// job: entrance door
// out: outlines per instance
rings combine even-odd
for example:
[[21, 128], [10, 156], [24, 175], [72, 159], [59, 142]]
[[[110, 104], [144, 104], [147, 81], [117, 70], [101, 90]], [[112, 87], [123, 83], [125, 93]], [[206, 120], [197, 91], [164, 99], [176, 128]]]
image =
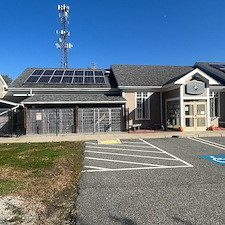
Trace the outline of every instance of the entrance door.
[[206, 101], [202, 102], [196, 101], [192, 101], [190, 102], [184, 102], [184, 120], [185, 130], [205, 130], [206, 128]]

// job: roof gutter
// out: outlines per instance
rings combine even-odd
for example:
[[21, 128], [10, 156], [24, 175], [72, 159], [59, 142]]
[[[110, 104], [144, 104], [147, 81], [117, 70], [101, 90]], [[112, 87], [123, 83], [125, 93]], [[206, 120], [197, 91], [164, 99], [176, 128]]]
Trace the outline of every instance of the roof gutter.
[[134, 91], [139, 90], [157, 90], [157, 91], [161, 90], [163, 86], [118, 86], [119, 89], [124, 90], [130, 90]]
[[59, 92], [68, 91], [89, 91], [87, 92], [94, 91], [107, 91], [111, 89], [112, 88], [31, 88], [33, 89], [29, 88], [9, 88], [8, 91], [28, 91], [32, 90], [32, 92], [37, 91], [37, 92], [42, 91], [50, 92], [55, 91]]
[[90, 101], [71, 101], [67, 102], [59, 101], [54, 101], [50, 102], [44, 101], [42, 102], [22, 102], [23, 105], [34, 104], [32, 105], [36, 104], [40, 105], [41, 104], [123, 104], [127, 102], [128, 101], [96, 101], [98, 102]]

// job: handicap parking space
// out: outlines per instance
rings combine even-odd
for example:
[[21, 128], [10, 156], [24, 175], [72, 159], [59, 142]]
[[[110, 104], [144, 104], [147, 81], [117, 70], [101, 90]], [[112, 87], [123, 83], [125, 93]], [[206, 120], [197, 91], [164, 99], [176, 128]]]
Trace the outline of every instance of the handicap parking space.
[[225, 172], [224, 167], [219, 164], [212, 162], [216, 160], [222, 162], [225, 154], [225, 142], [222, 137], [214, 138], [204, 137], [206, 138], [171, 138], [153, 139], [121, 140], [121, 144], [108, 144], [100, 145], [96, 142], [86, 142], [84, 167], [84, 172], [80, 182], [79, 196], [76, 202], [77, 216], [77, 220], [78, 224], [90, 224], [94, 225], [103, 224], [136, 224], [140, 225], [171, 224], [175, 225], [184, 224], [206, 225], [217, 224], [225, 224], [225, 206], [224, 202], [225, 194]]
[[148, 140], [139, 139], [137, 140], [124, 140], [119, 144], [108, 144], [100, 145], [95, 142], [86, 142], [85, 155], [85, 161], [84, 172], [122, 171], [129, 170], [136, 170], [159, 169], [173, 168], [190, 167], [194, 167], [189, 163], [182, 159], [175, 156], [165, 150], [158, 147], [154, 145]]
[[216, 164], [219, 165], [225, 165], [225, 142], [224, 138], [218, 137], [212, 137], [214, 138], [209, 137], [205, 138], [194, 137], [188, 139], [195, 142], [199, 144], [197, 145], [203, 146], [203, 149], [210, 149], [210, 152], [207, 150], [204, 155], [199, 155], [199, 157]]

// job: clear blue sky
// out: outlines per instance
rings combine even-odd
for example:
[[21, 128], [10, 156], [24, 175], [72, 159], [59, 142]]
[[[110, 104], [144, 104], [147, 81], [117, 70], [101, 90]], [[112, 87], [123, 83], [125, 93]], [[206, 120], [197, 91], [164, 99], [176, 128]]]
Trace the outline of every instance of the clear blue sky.
[[0, 25], [1, 31], [0, 35], [1, 47], [0, 74], [6, 74], [14, 79], [28, 67], [60, 67], [60, 51], [56, 49], [55, 44], [58, 38], [55, 31], [60, 30], [60, 26], [57, 8], [58, 4], [66, 4], [70, 6], [69, 23], [68, 29], [71, 33], [71, 37], [67, 40], [75, 46], [69, 52], [69, 68], [85, 68], [95, 61], [99, 68], [109, 68], [111, 64], [164, 65], [192, 65], [197, 61], [225, 62], [225, 0], [219, 0], [107, 0], [49, 0], [45, 1], [35, 0], [1, 0], [1, 16]]

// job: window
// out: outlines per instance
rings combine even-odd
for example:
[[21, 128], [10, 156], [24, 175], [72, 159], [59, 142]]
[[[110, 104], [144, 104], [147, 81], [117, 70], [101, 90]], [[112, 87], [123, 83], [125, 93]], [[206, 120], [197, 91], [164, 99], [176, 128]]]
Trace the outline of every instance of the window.
[[211, 92], [210, 95], [210, 117], [213, 118], [214, 118], [219, 116], [218, 109], [218, 92]]
[[[177, 99], [176, 101], [171, 101], [167, 102], [167, 122], [171, 125], [175, 127], [176, 126], [180, 126], [180, 103]], [[187, 112], [185, 109], [185, 115], [189, 115], [190, 111], [191, 109], [192, 111], [192, 108], [188, 108]]]
[[138, 120], [146, 120], [150, 119], [150, 106], [148, 92], [137, 92], [136, 95], [136, 102], [135, 119]]

